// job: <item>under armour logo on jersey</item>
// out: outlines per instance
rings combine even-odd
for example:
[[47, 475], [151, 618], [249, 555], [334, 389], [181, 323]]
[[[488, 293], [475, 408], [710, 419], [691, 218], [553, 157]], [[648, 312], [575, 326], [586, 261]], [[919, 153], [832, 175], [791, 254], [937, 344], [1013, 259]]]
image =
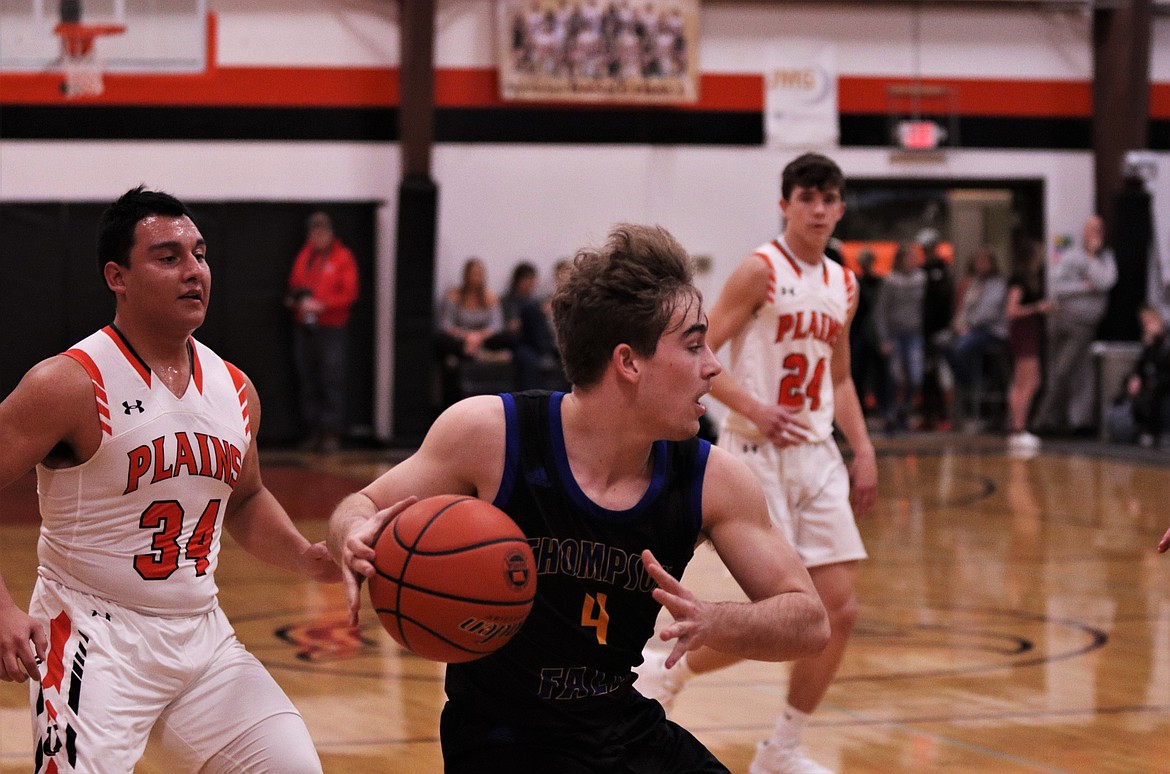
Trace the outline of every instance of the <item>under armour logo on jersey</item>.
[[777, 289], [777, 293], [781, 296], [789, 295], [796, 296], [796, 287], [785, 287], [781, 287]]
[[743, 453], [756, 453], [758, 450], [758, 445], [754, 444], [748, 444], [744, 443], [742, 447]]
[[141, 400], [136, 400], [132, 406], [129, 401], [123, 401], [124, 413], [129, 416], [132, 410], [136, 410], [140, 414], [145, 412]]

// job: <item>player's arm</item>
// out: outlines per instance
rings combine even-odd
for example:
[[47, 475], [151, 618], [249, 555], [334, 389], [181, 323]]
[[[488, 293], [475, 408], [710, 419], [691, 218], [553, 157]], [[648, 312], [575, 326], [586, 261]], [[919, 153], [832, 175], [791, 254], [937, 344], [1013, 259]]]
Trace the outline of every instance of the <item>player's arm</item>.
[[256, 438], [259, 432], [261, 411], [258, 393], [249, 378], [246, 384], [252, 439], [242, 461], [240, 474], [225, 510], [223, 523], [226, 529], [239, 544], [252, 555], [267, 563], [319, 581], [336, 582], [341, 580], [341, 571], [331, 559], [323, 542], [314, 544], [309, 542], [294, 525], [287, 512], [262, 481]]
[[750, 602], [708, 602], [699, 600], [662, 569], [647, 551], [642, 555], [649, 571], [659, 586], [653, 596], [669, 610], [674, 620], [660, 635], [663, 640], [677, 640], [666, 664], [669, 668], [687, 651], [704, 646], [748, 659], [780, 661], [817, 655], [829, 641], [828, 615], [798, 554], [771, 521], [760, 485], [749, 469], [722, 449], [712, 446], [703, 487], [703, 530]]
[[[726, 282], [709, 315], [708, 343], [712, 351], [717, 351], [744, 328], [766, 300], [770, 269], [760, 256], [752, 254], [743, 259]], [[737, 413], [751, 420], [764, 435], [776, 445], [785, 446], [806, 440], [811, 428], [797, 416], [797, 412], [778, 404], [777, 400], [766, 400], [747, 391], [725, 370], [712, 379], [710, 395]]]
[[[89, 458], [100, 444], [101, 434], [91, 381], [80, 364], [70, 358], [57, 356], [34, 366], [0, 405], [0, 489], [8, 485], [42, 461], [57, 458], [63, 464], [75, 464]], [[37, 662], [45, 657], [47, 641], [43, 628], [15, 603], [4, 581], [0, 577], [0, 680], [23, 682], [30, 675], [38, 676]]]
[[461, 401], [446, 409], [433, 424], [416, 453], [387, 471], [362, 490], [344, 499], [330, 517], [327, 544], [333, 559], [345, 569], [344, 577], [351, 616], [355, 623], [360, 603], [360, 582], [373, 574], [374, 543], [386, 524], [417, 499], [442, 494], [470, 494], [489, 501], [495, 496], [502, 475], [505, 452], [505, 423], [503, 403], [497, 396], [475, 396]]
[[870, 510], [876, 500], [877, 486], [877, 468], [875, 451], [869, 436], [864, 416], [851, 374], [849, 332], [857, 309], [858, 297], [854, 293], [845, 323], [834, 344], [830, 365], [830, 371], [834, 394], [834, 420], [852, 450], [853, 458], [849, 468], [851, 482], [850, 499], [855, 516], [863, 516]]

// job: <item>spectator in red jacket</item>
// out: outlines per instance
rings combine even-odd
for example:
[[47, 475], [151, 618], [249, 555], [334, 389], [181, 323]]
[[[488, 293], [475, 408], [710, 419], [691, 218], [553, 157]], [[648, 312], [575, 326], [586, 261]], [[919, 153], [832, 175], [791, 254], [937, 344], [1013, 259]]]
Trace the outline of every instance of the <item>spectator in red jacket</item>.
[[330, 218], [325, 212], [314, 212], [307, 221], [308, 239], [295, 259], [289, 279], [287, 302], [294, 313], [294, 356], [299, 382], [302, 411], [307, 430], [304, 448], [331, 453], [339, 450], [344, 433], [348, 332], [347, 327], [351, 308], [358, 298], [359, 286], [357, 265], [351, 251], [335, 236]]

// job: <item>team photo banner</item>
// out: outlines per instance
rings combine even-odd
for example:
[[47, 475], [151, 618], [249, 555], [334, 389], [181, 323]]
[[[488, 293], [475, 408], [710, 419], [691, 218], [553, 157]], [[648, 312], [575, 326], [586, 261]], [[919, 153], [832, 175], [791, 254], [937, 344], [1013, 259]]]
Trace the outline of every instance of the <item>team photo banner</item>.
[[698, 100], [698, 0], [499, 0], [497, 10], [500, 89], [503, 100], [614, 103], [686, 103]]

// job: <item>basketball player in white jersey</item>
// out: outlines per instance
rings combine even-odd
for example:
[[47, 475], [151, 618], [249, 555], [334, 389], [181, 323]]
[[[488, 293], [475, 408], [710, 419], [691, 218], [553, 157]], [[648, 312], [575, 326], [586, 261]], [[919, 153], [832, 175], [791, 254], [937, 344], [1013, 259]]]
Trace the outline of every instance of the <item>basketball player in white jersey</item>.
[[[851, 271], [825, 257], [825, 247], [844, 211], [842, 172], [833, 160], [818, 154], [804, 154], [783, 169], [781, 206], [785, 232], [746, 257], [731, 275], [710, 314], [709, 343], [714, 350], [730, 341], [729, 368], [713, 380], [711, 395], [731, 408], [720, 431], [719, 444], [747, 463], [763, 484], [771, 515], [800, 553], [830, 616], [831, 641], [820, 655], [793, 663], [785, 709], [768, 741], [760, 743], [749, 774], [830, 771], [805, 756], [798, 742], [806, 720], [821, 702], [838, 668], [856, 616], [856, 565], [866, 554], [854, 519], [870, 510], [876, 497], [877, 472], [875, 455], [850, 374], [849, 327], [857, 306], [857, 283]], [[668, 672], [655, 652], [649, 650], [636, 687], [669, 706], [688, 678], [726, 666], [738, 660], [707, 648], [690, 652]], [[847, 470], [832, 434], [834, 421], [853, 450], [853, 462]]]
[[214, 576], [224, 527], [247, 550], [264, 561], [320, 581], [341, 580], [324, 546], [306, 541], [261, 480], [255, 437], [261, 416], [257, 394], [248, 377], [191, 337], [205, 318], [211, 281], [204, 240], [188, 209], [174, 197], [139, 187], [121, 196], [103, 213], [98, 242], [99, 268], [117, 303], [113, 322], [66, 351], [33, 367], [0, 406], [0, 487], [36, 466], [42, 523], [38, 548], [38, 575], [27, 615], [18, 608], [0, 580], [0, 680], [30, 682], [36, 773], [132, 773], [153, 728], [168, 752], [170, 772], [320, 773], [321, 765], [301, 716], [259, 661], [244, 649], [218, 605]]

